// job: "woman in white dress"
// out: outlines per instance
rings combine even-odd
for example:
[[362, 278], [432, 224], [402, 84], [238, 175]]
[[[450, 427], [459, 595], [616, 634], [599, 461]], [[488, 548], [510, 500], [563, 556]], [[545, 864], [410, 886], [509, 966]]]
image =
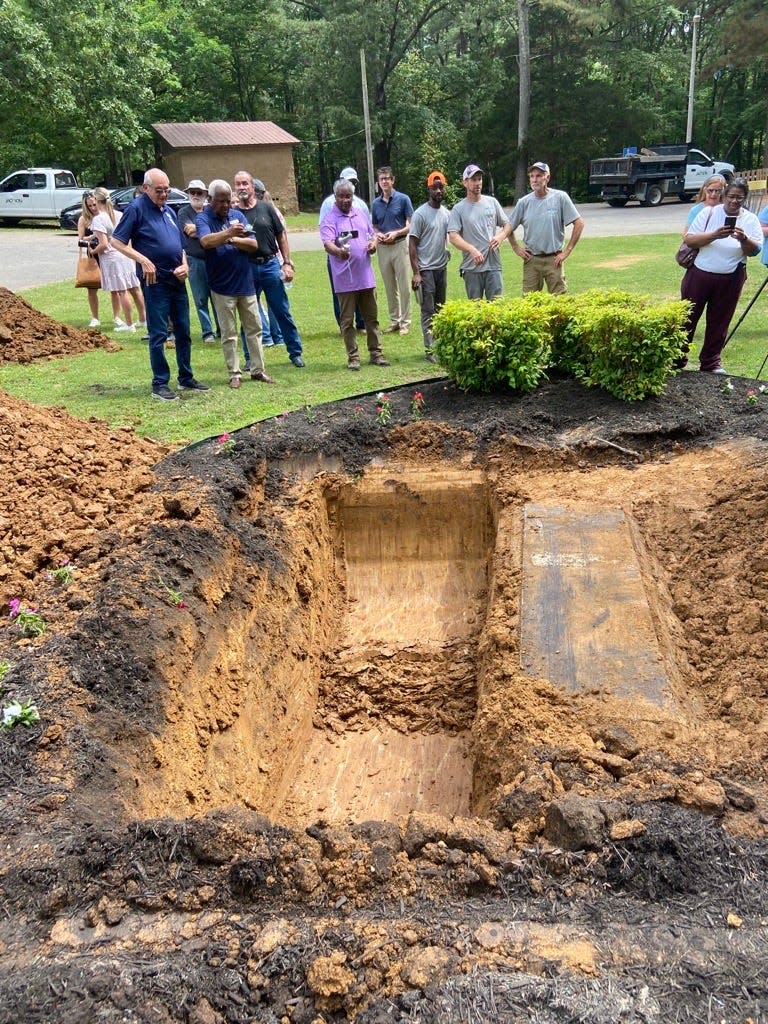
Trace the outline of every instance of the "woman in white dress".
[[135, 305], [138, 316], [138, 327], [146, 327], [145, 307], [134, 263], [111, 246], [111, 236], [122, 215], [113, 208], [107, 189], [97, 188], [92, 192], [99, 211], [92, 221], [92, 229], [99, 242], [94, 251], [99, 257], [103, 290], [110, 291], [116, 332], [135, 332], [131, 299]]

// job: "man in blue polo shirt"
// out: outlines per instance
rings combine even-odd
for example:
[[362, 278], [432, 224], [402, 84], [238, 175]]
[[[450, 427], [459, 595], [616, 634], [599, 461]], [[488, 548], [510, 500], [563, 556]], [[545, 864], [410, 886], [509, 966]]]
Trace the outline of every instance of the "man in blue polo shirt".
[[232, 189], [224, 179], [215, 179], [209, 186], [210, 203], [198, 215], [196, 221], [197, 236], [205, 253], [206, 267], [213, 300], [221, 328], [222, 349], [229, 376], [229, 387], [236, 389], [240, 387], [239, 338], [237, 323], [238, 314], [244, 330], [250, 358], [250, 379], [267, 383], [274, 383], [273, 379], [266, 374], [263, 357], [261, 320], [249, 256], [258, 253], [259, 246], [243, 213], [238, 209], [231, 208]]
[[210, 391], [209, 387], [195, 379], [192, 371], [189, 303], [186, 287], [188, 267], [181, 234], [175, 213], [165, 206], [170, 189], [168, 176], [156, 167], [145, 172], [144, 192], [129, 205], [115, 229], [112, 239], [113, 246], [138, 264], [138, 271], [145, 297], [149, 335], [149, 352], [152, 371], [152, 397], [167, 401], [178, 399], [178, 394], [169, 388], [170, 370], [165, 354], [169, 318], [175, 335], [179, 389], [195, 391]]
[[409, 196], [394, 189], [395, 178], [391, 167], [383, 166], [377, 170], [377, 179], [382, 194], [372, 202], [371, 215], [376, 235], [379, 266], [387, 297], [390, 324], [382, 333], [394, 333], [407, 334], [411, 323], [410, 302], [410, 265], [407, 238], [413, 213], [413, 207]]

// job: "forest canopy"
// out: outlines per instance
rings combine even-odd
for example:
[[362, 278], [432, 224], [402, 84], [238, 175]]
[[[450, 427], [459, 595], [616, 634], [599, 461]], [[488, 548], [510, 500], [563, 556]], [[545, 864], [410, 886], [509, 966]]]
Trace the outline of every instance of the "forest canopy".
[[[376, 4], [355, 0], [268, 0], [246, 12], [207, 0], [136, 0], [72, 0], [65, 9], [49, 0], [0, 0], [0, 171], [3, 175], [23, 165], [53, 165], [71, 168], [84, 183], [128, 184], [132, 173], [156, 162], [156, 143], [150, 124], [163, 121], [272, 120], [302, 140], [294, 152], [300, 203], [317, 204], [343, 165], [366, 167], [360, 52], [364, 50], [375, 163], [395, 166], [399, 186], [420, 195], [427, 170], [440, 167], [455, 184], [468, 161], [483, 165], [500, 200], [513, 201], [517, 159], [549, 161], [557, 184], [582, 199], [587, 193], [588, 160], [620, 151], [624, 146], [685, 141], [694, 13], [699, 13], [693, 141], [711, 155], [743, 167], [766, 166], [768, 99], [768, 8], [759, 0], [716, 1], [680, 8], [655, 0], [490, 0], [480, 9], [439, 0], [400, 0]], [[524, 148], [517, 145], [520, 89], [520, 23], [526, 17], [530, 49], [530, 116]]]

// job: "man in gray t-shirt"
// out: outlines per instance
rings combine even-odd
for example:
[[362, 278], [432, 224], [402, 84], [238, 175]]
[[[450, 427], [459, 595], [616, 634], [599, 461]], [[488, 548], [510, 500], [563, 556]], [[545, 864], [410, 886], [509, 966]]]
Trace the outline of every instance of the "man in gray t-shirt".
[[450, 213], [448, 228], [448, 240], [464, 254], [460, 268], [468, 298], [473, 299], [487, 298], [492, 299], [502, 294], [503, 285], [499, 249], [501, 242], [509, 236], [511, 229], [507, 218], [497, 200], [490, 196], [482, 196], [483, 170], [475, 164], [469, 164], [463, 172], [463, 182], [467, 197], [455, 205]]
[[427, 178], [429, 200], [414, 212], [408, 236], [409, 257], [413, 273], [411, 285], [421, 305], [421, 325], [425, 349], [425, 359], [431, 363], [435, 362], [431, 328], [433, 315], [445, 303], [447, 282], [447, 266], [450, 256], [446, 246], [449, 215], [442, 205], [445, 194], [446, 179], [440, 171], [432, 171]]
[[[524, 261], [523, 280], [523, 293], [542, 290], [545, 282], [551, 294], [564, 294], [567, 288], [562, 265], [577, 243], [583, 230], [584, 222], [569, 196], [563, 191], [549, 188], [550, 173], [549, 166], [543, 162], [535, 162], [529, 169], [529, 180], [533, 191], [518, 200], [512, 215], [510, 242], [514, 250]], [[514, 232], [518, 226], [523, 226], [524, 240], [522, 245], [517, 242]], [[564, 249], [566, 225], [573, 225], [568, 246]]]

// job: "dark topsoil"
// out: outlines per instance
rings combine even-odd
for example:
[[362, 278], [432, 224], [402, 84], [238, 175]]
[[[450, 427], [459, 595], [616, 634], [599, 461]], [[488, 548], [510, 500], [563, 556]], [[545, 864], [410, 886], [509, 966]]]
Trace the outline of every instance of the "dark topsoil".
[[[724, 828], [719, 814], [679, 805], [655, 789], [651, 800], [603, 817], [643, 821], [618, 839], [606, 832], [595, 849], [563, 850], [541, 836], [516, 845], [498, 823], [415, 817], [405, 826], [365, 822], [334, 829], [319, 821], [297, 834], [243, 808], [182, 819], [135, 819], [122, 813], [125, 779], [118, 746], [163, 722], [159, 657], [173, 658], [176, 619], [158, 580], [189, 595], [193, 617], [203, 609], [192, 584], [216, 555], [197, 528], [203, 520], [233, 528], [253, 562], [280, 571], [281, 550], [268, 515], [258, 516], [248, 532], [234, 525], [235, 512], [257, 483], [268, 501], [287, 500], [286, 465], [325, 458], [344, 474], [363, 473], [372, 460], [406, 449], [410, 458], [484, 461], [491, 453], [514, 449], [518, 467], [543, 456], [576, 467], [633, 465], [724, 442], [768, 440], [768, 395], [747, 399], [752, 383], [687, 372], [671, 379], [665, 395], [632, 406], [558, 378], [527, 396], [464, 396], [443, 379], [423, 383], [424, 421], [411, 422], [412, 386], [391, 393], [392, 421], [380, 425], [373, 395], [271, 420], [235, 434], [236, 452], [227, 456], [215, 440], [177, 453], [149, 468], [163, 452], [138, 441], [130, 470], [124, 463], [127, 435], [8, 399], [3, 410], [2, 473], [15, 484], [0, 507], [5, 602], [15, 595], [44, 606], [50, 630], [37, 640], [19, 640], [10, 622], [0, 631], [0, 659], [11, 662], [2, 699], [33, 698], [44, 713], [40, 724], [0, 732], [0, 782], [3, 843], [0, 882], [0, 1022], [189, 1021], [195, 1024], [292, 1021], [576, 1022], [764, 1021], [768, 1012], [768, 844], [756, 826], [751, 839]], [[43, 576], [65, 556], [77, 564], [79, 576], [69, 588], [58, 588]], [[170, 530], [195, 519], [195, 548], [180, 552]], [[58, 534], [45, 515], [67, 493], [61, 512], [71, 518]], [[755, 506], [765, 510], [765, 463], [754, 477]], [[742, 778], [730, 795], [746, 809], [755, 807]], [[765, 519], [744, 525], [756, 535], [766, 533]], [[94, 469], [82, 471], [83, 451]]]

